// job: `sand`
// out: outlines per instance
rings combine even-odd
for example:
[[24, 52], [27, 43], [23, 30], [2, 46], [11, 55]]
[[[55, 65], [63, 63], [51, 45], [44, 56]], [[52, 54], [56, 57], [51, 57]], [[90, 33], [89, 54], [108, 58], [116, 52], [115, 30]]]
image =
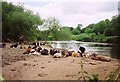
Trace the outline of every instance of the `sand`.
[[[90, 59], [90, 58], [75, 57], [59, 58], [52, 58], [52, 56], [45, 56], [39, 55], [41, 56], [34, 55], [30, 55], [30, 56], [22, 54], [25, 50], [26, 49], [20, 49], [19, 46], [16, 48], [11, 48], [9, 47], [11, 43], [7, 43], [7, 44], [6, 48], [3, 48], [2, 51], [2, 74], [6, 81], [7, 80], [78, 80], [78, 78], [82, 75], [77, 73], [81, 70], [81, 68], [79, 62], [82, 61], [84, 62], [83, 69], [84, 67], [84, 71], [87, 71], [89, 75], [94, 74], [98, 74], [100, 80], [105, 80], [111, 72], [115, 70], [118, 66], [118, 61], [115, 59], [113, 59], [109, 62], [104, 62]], [[50, 47], [46, 46], [41, 46], [44, 48], [50, 49]], [[28, 47], [28, 45], [26, 45], [24, 46]]]

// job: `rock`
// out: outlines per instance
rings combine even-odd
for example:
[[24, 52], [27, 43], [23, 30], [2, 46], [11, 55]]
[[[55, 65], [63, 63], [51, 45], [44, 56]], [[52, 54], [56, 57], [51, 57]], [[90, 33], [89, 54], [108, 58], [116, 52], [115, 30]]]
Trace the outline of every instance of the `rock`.
[[16, 68], [12, 68], [11, 71], [16, 71]]
[[54, 60], [57, 61], [57, 59]]
[[51, 61], [48, 61], [48, 63], [51, 63]]
[[103, 71], [108, 71], [106, 69]]
[[102, 64], [101, 60], [99, 63], [98, 61], [98, 64]]
[[27, 58], [23, 58], [23, 60], [27, 60]]
[[112, 60], [110, 58], [103, 56], [95, 56], [97, 57], [92, 57], [92, 59], [102, 61], [110, 62]]
[[36, 66], [34, 63], [33, 67]]
[[27, 66], [27, 63], [22, 64], [25, 66]]
[[110, 58], [106, 57], [103, 56], [104, 57], [100, 56], [102, 57], [99, 57], [99, 60], [109, 62], [112, 60]]
[[28, 64], [28, 66], [31, 66], [31, 64]]
[[7, 65], [11, 65], [11, 63], [10, 62], [6, 62], [3, 64]]
[[76, 60], [72, 60], [71, 63], [74, 63], [75, 61]]
[[34, 60], [34, 62], [37, 62], [37, 60]]
[[47, 75], [48, 74], [39, 73], [38, 75], [39, 77], [43, 77]]
[[43, 65], [41, 68], [44, 69]]
[[88, 59], [84, 59], [85, 62], [89, 62], [89, 60]]
[[98, 65], [96, 63], [91, 62], [88, 64], [94, 65]]
[[73, 77], [77, 75], [69, 75], [69, 74], [64, 77]]

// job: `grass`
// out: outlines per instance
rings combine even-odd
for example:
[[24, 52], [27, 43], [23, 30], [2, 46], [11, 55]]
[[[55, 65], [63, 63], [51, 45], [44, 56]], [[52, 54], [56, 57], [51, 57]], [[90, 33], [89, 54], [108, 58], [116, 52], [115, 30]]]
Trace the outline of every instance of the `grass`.
[[114, 70], [114, 71], [109, 74], [107, 80], [120, 80], [120, 68], [118, 66], [118, 68]]

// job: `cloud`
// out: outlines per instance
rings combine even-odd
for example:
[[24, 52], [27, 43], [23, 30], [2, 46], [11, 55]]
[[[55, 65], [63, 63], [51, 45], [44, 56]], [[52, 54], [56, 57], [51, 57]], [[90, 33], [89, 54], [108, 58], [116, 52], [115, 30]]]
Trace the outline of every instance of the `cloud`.
[[91, 0], [93, 1], [89, 0], [68, 0], [70, 1], [66, 0], [37, 0], [31, 1], [33, 0], [8, 0], [10, 1], [14, 1], [15, 3], [19, 1], [24, 2], [24, 8], [32, 10], [35, 13], [39, 13], [40, 17], [42, 18], [55, 17], [59, 20], [61, 24], [67, 26], [71, 26], [76, 27], [78, 23], [79, 24], [84, 24], [82, 25], [86, 26], [91, 23], [95, 23], [107, 18], [109, 19], [113, 16], [117, 14], [117, 4], [118, 0]]
[[24, 2], [22, 1], [27, 2], [118, 2], [120, 0], [4, 0], [6, 1], [15, 2], [19, 2], [17, 1]]

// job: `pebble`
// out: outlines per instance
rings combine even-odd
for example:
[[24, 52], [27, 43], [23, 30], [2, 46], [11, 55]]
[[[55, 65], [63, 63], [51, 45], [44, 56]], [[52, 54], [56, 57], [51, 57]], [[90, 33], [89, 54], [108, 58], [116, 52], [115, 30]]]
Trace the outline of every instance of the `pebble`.
[[7, 65], [11, 65], [11, 63], [9, 62], [7, 62], [3, 64]]
[[57, 61], [57, 59], [54, 60]]
[[47, 75], [48, 74], [44, 74], [40, 73], [38, 75], [39, 77], [43, 77]]
[[48, 61], [48, 63], [51, 63], [51, 61]]
[[35, 65], [34, 63], [33, 68]]
[[41, 68], [44, 69], [43, 65]]
[[34, 60], [34, 62], [37, 62], [37, 60]]
[[25, 66], [27, 66], [27, 63], [22, 64]]
[[16, 68], [12, 68], [11, 71], [16, 71]]
[[94, 65], [98, 65], [96, 63], [91, 62], [88, 64]]

